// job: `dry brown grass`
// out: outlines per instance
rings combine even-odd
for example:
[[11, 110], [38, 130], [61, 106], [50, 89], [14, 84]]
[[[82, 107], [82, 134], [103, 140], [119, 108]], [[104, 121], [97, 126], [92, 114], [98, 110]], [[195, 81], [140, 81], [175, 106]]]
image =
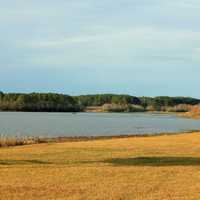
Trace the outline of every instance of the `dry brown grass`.
[[21, 199], [34, 200], [49, 200], [53, 199], [64, 200], [200, 200], [200, 133], [193, 133], [191, 134], [186, 134], [167, 136], [113, 139], [76, 142], [54, 143], [38, 144], [8, 148], [0, 148], [0, 200], [17, 200]]
[[47, 140], [39, 138], [25, 137], [9, 137], [1, 135], [0, 138], [0, 148], [3, 147], [17, 146], [26, 145], [35, 144], [48, 142]]
[[185, 117], [196, 118], [200, 118], [200, 105], [194, 105], [196, 106], [192, 106], [189, 112], [185, 113], [184, 115]]
[[102, 106], [90, 106], [86, 107], [84, 111], [87, 112], [103, 112]]
[[23, 138], [11, 137], [0, 136], [0, 147], [4, 147], [13, 146], [25, 145], [29, 143], [27, 139]]

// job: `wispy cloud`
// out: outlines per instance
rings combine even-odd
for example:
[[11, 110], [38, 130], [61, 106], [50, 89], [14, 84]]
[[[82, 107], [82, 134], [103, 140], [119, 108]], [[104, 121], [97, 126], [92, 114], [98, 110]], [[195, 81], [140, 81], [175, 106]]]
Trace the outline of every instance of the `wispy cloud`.
[[89, 63], [98, 63], [99, 58], [104, 57], [105, 64], [109, 64], [110, 60], [105, 59], [108, 58], [112, 58], [115, 62], [111, 64], [122, 62], [134, 63], [137, 62], [154, 62], [178, 62], [176, 61], [185, 62], [200, 62], [199, 55], [195, 52], [200, 46], [200, 32], [190, 31], [165, 30], [152, 27], [139, 27], [137, 28], [130, 28], [126, 30], [107, 30], [104, 28], [102, 33], [97, 32], [89, 35], [83, 34], [76, 36], [52, 39], [27, 42], [24, 44], [26, 48], [39, 49], [48, 49], [57, 50], [58, 54], [51, 59], [52, 55], [47, 54], [38, 60], [39, 62], [52, 63], [50, 64], [62, 63], [78, 65], [84, 61], [84, 64]]
[[[155, 40], [159, 41], [163, 43], [168, 43], [168, 45], [171, 40], [171, 45], [176, 45], [176, 44], [184, 41], [193, 44], [200, 41], [200, 31], [180, 30], [172, 30], [160, 29], [156, 27], [143, 27], [129, 28], [124, 30], [122, 29], [112, 29], [104, 27], [103, 32], [99, 29], [97, 29], [100, 33], [97, 32], [92, 34], [86, 34], [84, 33], [79, 35], [66, 37], [54, 38], [39, 40], [25, 41], [24, 45], [28, 47], [43, 48], [51, 48], [67, 46], [68, 44], [87, 43], [93, 43], [91, 42], [101, 43], [105, 41], [108, 42], [124, 43], [129, 42], [127, 43], [143, 42], [144, 40], [148, 40], [153, 43]], [[153, 44], [156, 46], [157, 44]], [[148, 43], [145, 44], [148, 45]]]

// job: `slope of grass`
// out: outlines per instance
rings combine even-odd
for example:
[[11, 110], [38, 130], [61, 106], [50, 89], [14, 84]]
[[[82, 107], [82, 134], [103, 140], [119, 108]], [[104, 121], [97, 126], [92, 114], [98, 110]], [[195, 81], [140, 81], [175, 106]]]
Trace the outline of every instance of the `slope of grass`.
[[34, 200], [38, 199], [45, 200], [53, 199], [66, 200], [148, 200], [200, 200], [200, 133], [192, 133], [186, 134], [167, 136], [128, 138], [73, 142], [36, 144], [32, 145], [7, 148], [0, 148], [0, 200], [12, 200], [25, 199]]

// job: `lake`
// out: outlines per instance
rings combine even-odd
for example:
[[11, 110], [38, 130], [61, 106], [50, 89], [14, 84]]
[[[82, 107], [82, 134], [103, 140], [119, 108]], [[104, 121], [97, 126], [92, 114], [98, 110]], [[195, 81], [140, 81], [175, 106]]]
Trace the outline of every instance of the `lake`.
[[162, 114], [138, 113], [79, 113], [75, 114], [69, 113], [41, 113], [19, 112], [0, 112], [0, 134], [11, 136], [42, 136], [46, 137], [67, 136], [106, 136], [117, 135], [140, 134], [165, 133], [171, 133], [183, 131], [200, 130], [200, 120], [182, 118], [174, 115]]

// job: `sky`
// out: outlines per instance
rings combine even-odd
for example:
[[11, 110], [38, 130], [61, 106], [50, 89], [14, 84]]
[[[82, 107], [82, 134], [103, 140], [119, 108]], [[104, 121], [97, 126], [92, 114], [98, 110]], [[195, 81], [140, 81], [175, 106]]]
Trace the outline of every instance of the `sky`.
[[76, 95], [80, 94], [111, 93], [129, 94], [139, 96], [159, 96], [163, 95], [200, 97], [199, 89], [200, 83], [200, 25], [200, 0], [194, 0], [88, 0], [1, 0], [0, 2], [0, 90], [4, 92], [55, 92]]

